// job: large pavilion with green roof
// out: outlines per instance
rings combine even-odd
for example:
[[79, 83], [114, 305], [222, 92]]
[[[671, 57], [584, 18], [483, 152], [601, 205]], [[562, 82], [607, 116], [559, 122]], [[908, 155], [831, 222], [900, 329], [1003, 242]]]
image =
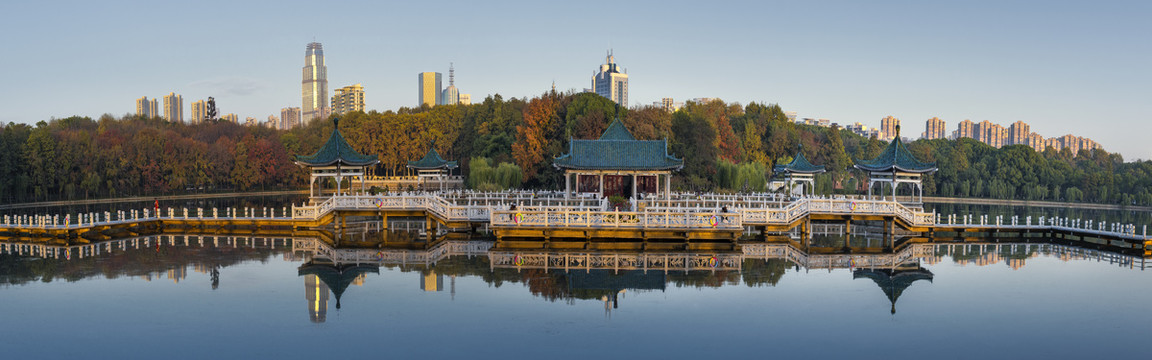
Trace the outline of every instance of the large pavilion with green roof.
[[418, 170], [418, 175], [421, 180], [421, 184], [425, 183], [428, 178], [437, 178], [442, 191], [445, 182], [445, 178], [451, 170], [458, 167], [457, 161], [448, 161], [442, 158], [435, 149], [435, 142], [433, 142], [428, 151], [423, 158], [417, 161], [408, 161], [407, 168]]
[[569, 152], [554, 159], [553, 166], [564, 172], [565, 184], [565, 197], [594, 195], [598, 198], [616, 195], [633, 198], [646, 194], [659, 196], [663, 192], [663, 197], [668, 198], [670, 194], [670, 180], [672, 172], [683, 168], [683, 160], [670, 155], [667, 150], [667, 140], [637, 140], [617, 117], [608, 127], [599, 139], [591, 140], [569, 139]]
[[346, 177], [358, 177], [361, 181], [361, 190], [364, 191], [364, 182], [368, 167], [373, 166], [379, 163], [377, 155], [362, 155], [352, 148], [342, 136], [338, 129], [339, 118], [333, 118], [334, 127], [326, 143], [311, 156], [296, 156], [295, 163], [302, 167], [310, 168], [310, 191], [309, 196], [313, 196], [313, 191], [316, 180], [328, 177], [333, 178], [336, 183], [336, 194], [340, 194], [342, 181]]
[[790, 163], [777, 165], [773, 168], [774, 173], [780, 173], [784, 174], [786, 180], [787, 188], [791, 189], [796, 182], [804, 183], [806, 182], [811, 190], [810, 193], [814, 195], [814, 175], [826, 172], [824, 165], [817, 166], [810, 163], [803, 154], [802, 149], [798, 149], [796, 154]]
[[919, 193], [921, 204], [923, 199], [922, 176], [935, 172], [937, 168], [935, 162], [929, 163], [921, 162], [913, 156], [902, 142], [899, 133], [900, 129], [897, 125], [895, 138], [888, 145], [876, 158], [869, 160], [862, 160], [856, 159], [854, 167], [867, 172], [869, 177], [868, 196], [872, 197], [872, 187], [877, 183], [889, 183], [892, 188], [892, 197], [895, 201], [897, 187], [902, 183], [908, 183], [915, 187], [913, 191], [913, 199]]

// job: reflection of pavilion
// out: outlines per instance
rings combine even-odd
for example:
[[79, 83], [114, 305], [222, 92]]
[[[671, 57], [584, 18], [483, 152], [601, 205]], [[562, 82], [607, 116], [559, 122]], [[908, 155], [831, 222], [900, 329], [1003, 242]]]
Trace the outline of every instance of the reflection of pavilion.
[[908, 288], [912, 283], [918, 280], [927, 280], [932, 283], [933, 277], [933, 273], [926, 269], [921, 267], [918, 263], [913, 263], [893, 268], [885, 269], [857, 269], [853, 271], [853, 279], [868, 278], [873, 280], [881, 289], [889, 299], [891, 304], [891, 313], [895, 314], [896, 310], [895, 303], [904, 290]]
[[581, 294], [590, 295], [601, 294], [600, 299], [605, 302], [606, 311], [610, 303], [612, 309], [618, 308], [618, 296], [630, 290], [657, 290], [664, 291], [666, 287], [666, 276], [664, 272], [625, 271], [620, 272], [607, 270], [590, 270], [585, 272], [577, 271], [565, 274], [569, 291], [573, 294]]
[[309, 313], [313, 322], [324, 322], [326, 318], [328, 291], [331, 291], [336, 300], [336, 308], [340, 309], [342, 295], [349, 285], [363, 281], [364, 273], [379, 273], [379, 266], [367, 264], [344, 264], [340, 265], [329, 263], [319, 263], [314, 260], [300, 266], [298, 270], [298, 276], [305, 276], [305, 282], [306, 296], [309, 301]]

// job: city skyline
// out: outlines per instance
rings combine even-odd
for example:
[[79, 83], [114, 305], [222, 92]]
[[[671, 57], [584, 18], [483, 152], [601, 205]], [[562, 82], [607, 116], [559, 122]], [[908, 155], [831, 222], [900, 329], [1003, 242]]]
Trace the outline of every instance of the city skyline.
[[[638, 81], [629, 88], [629, 106], [671, 99], [711, 97], [744, 104], [751, 102], [777, 103], [787, 110], [844, 124], [860, 122], [875, 126], [887, 115], [918, 122], [938, 116], [953, 125], [964, 118], [1006, 124], [1021, 120], [1049, 134], [1071, 133], [1095, 139], [1111, 152], [1120, 152], [1128, 160], [1152, 158], [1142, 138], [1152, 131], [1145, 85], [1152, 77], [1144, 68], [1152, 54], [1141, 35], [1152, 29], [1146, 20], [1152, 5], [1140, 2], [1009, 4], [986, 2], [936, 4], [827, 2], [818, 4], [702, 4], [689, 2], [544, 4], [507, 2], [495, 7], [465, 2], [446, 4], [360, 4], [352, 15], [333, 7], [306, 10], [260, 3], [230, 4], [224, 12], [209, 6], [189, 9], [172, 3], [146, 7], [116, 2], [93, 4], [78, 2], [65, 7], [30, 2], [4, 5], [14, 19], [0, 26], [15, 34], [53, 16], [61, 25], [12, 39], [11, 50], [36, 56], [11, 57], [10, 65], [20, 69], [10, 81], [27, 86], [6, 88], [0, 95], [13, 104], [25, 104], [0, 116], [0, 122], [34, 123], [56, 117], [134, 114], [132, 99], [175, 91], [190, 99], [216, 98], [220, 111], [261, 118], [298, 103], [299, 49], [310, 42], [323, 43], [331, 70], [327, 79], [339, 85], [361, 83], [373, 92], [367, 109], [383, 111], [412, 106], [410, 75], [454, 61], [467, 76], [473, 103], [497, 93], [505, 97], [533, 97], [549, 90], [554, 81], [559, 92], [587, 88], [589, 69], [602, 61], [605, 49], [613, 49]], [[427, 37], [406, 37], [404, 30], [419, 27], [415, 14], [432, 13], [451, 27], [429, 27]], [[340, 26], [267, 27], [262, 20], [299, 24], [326, 17], [345, 19]], [[628, 21], [581, 16], [590, 8], [605, 5], [632, 16]], [[468, 29], [462, 40], [449, 47], [428, 42], [425, 38], [459, 38], [458, 29]], [[36, 97], [50, 86], [61, 103], [49, 105]], [[720, 67], [731, 76], [694, 76], [696, 70]], [[764, 14], [779, 14], [766, 22]]]

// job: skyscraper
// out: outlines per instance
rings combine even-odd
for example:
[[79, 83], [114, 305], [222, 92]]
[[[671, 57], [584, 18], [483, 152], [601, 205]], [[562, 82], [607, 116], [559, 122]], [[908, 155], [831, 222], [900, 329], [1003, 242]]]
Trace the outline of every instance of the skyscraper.
[[282, 129], [286, 130], [294, 128], [300, 125], [300, 116], [301, 111], [300, 108], [294, 107], [288, 107], [286, 108], [282, 108], [281, 113], [280, 120], [281, 118]]
[[207, 112], [207, 102], [204, 100], [199, 100], [192, 103], [191, 108], [191, 116], [189, 119], [189, 124], [198, 124], [202, 123], [206, 116]]
[[435, 72], [423, 72], [423, 73], [418, 74], [419, 93], [418, 91], [418, 105], [426, 104], [430, 106], [434, 106], [440, 104], [442, 95], [441, 90], [441, 73]]
[[600, 71], [592, 77], [592, 88], [596, 93], [609, 99], [623, 106], [628, 106], [628, 75], [618, 70], [613, 54], [609, 52], [606, 57], [606, 63], [600, 66]]
[[454, 105], [459, 104], [460, 100], [460, 96], [459, 91], [454, 85], [454, 66], [450, 62], [449, 79], [449, 86], [443, 90], [441, 97], [441, 105]]
[[302, 119], [306, 121], [316, 118], [325, 118], [329, 115], [331, 110], [328, 103], [328, 86], [324, 56], [321, 44], [316, 42], [308, 43], [305, 58], [305, 65], [303, 69], [302, 94]]
[[354, 111], [365, 111], [364, 91], [361, 83], [340, 88], [335, 90], [335, 94], [332, 98], [332, 105], [333, 113], [338, 114], [343, 114]]
[[136, 100], [136, 113], [138, 116], [142, 116], [146, 118], [151, 118], [160, 116], [158, 109], [158, 103], [156, 99], [149, 100], [146, 96]]
[[164, 97], [164, 118], [170, 122], [183, 122], [183, 110], [182, 105], [183, 103], [181, 95], [177, 95], [172, 92], [170, 94]]

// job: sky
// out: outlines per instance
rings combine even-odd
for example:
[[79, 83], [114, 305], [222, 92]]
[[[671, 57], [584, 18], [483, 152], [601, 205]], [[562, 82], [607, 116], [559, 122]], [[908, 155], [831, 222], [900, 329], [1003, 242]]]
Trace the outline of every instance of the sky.
[[0, 93], [4, 108], [0, 122], [28, 123], [76, 115], [93, 117], [134, 113], [137, 97], [161, 98], [171, 92], [183, 95], [186, 118], [192, 101], [214, 97], [220, 112], [263, 120], [288, 106], [300, 107], [305, 47], [311, 41], [323, 43], [330, 90], [359, 83], [365, 87], [367, 109], [382, 111], [417, 105], [417, 73], [429, 71], [443, 72], [446, 87], [449, 63], [455, 63], [456, 86], [478, 103], [491, 94], [517, 98], [537, 96], [555, 86], [559, 91], [587, 89], [609, 49], [629, 75], [630, 106], [650, 104], [668, 96], [680, 101], [707, 96], [738, 103], [776, 103], [801, 117], [826, 118], [843, 125], [859, 122], [874, 128], [885, 115], [899, 117], [906, 136], [917, 138], [930, 117], [945, 119], [949, 134], [964, 119], [1008, 125], [1020, 119], [1045, 138], [1070, 134], [1094, 138], [1109, 152], [1120, 152], [1126, 160], [1152, 159], [1148, 138], [1152, 131], [1152, 40], [1152, 2], [1131, 1], [747, 1], [440, 1], [195, 1], [5, 1], [0, 6], [6, 54], [0, 57], [0, 66], [8, 71]]

